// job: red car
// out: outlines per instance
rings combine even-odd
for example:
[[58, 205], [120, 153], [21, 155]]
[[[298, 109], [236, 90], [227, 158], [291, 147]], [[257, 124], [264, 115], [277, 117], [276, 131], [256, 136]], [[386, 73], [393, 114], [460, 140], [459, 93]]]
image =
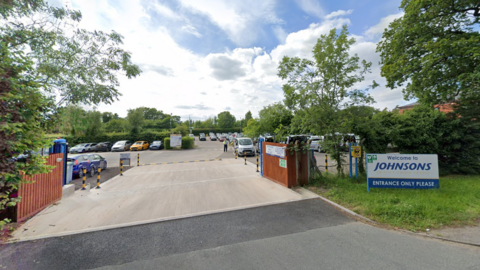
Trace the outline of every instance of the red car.
[[220, 136], [219, 141], [222, 142], [226, 140], [226, 137], [224, 136]]

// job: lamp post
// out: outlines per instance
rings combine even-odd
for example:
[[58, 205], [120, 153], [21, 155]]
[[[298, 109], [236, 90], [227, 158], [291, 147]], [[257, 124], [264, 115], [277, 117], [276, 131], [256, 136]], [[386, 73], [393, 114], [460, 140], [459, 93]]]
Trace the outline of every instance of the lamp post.
[[172, 114], [171, 112], [170, 125], [170, 133], [172, 129], [171, 124], [172, 126]]

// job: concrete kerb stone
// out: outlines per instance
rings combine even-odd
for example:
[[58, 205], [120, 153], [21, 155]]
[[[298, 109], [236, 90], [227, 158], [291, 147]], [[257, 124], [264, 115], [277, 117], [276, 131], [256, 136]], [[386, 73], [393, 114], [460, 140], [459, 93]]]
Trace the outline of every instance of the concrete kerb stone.
[[377, 224], [377, 223], [361, 215], [356, 213], [351, 210], [340, 205], [319, 195], [319, 198], [331, 205], [340, 210], [356, 218], [373, 224]]

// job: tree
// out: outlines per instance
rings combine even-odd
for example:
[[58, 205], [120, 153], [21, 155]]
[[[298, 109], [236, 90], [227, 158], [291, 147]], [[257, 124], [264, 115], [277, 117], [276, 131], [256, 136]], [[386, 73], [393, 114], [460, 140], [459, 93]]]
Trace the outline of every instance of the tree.
[[244, 136], [251, 137], [257, 137], [260, 135], [259, 126], [259, 122], [257, 119], [253, 118], [248, 121], [247, 126], [243, 128], [243, 130]]
[[105, 124], [114, 119], [119, 119], [119, 117], [117, 113], [105, 112], [103, 112], [101, 116], [103, 124], [104, 122]]
[[235, 117], [229, 112], [227, 111], [225, 111], [218, 114], [218, 126], [221, 128], [233, 128], [236, 121]]
[[253, 118], [252, 115], [251, 111], [248, 111], [245, 115], [245, 120], [244, 118], [245, 122], [246, 123], [248, 124], [248, 121]]
[[383, 34], [383, 38], [378, 45], [377, 50], [380, 54], [382, 67], [380, 72], [387, 80], [387, 87], [392, 88], [404, 87], [403, 93], [406, 99], [417, 98], [422, 102], [429, 105], [452, 101], [457, 98], [465, 98], [474, 95], [478, 97], [480, 90], [480, 34], [478, 30], [480, 19], [480, 2], [476, 1], [446, 0], [427, 1], [423, 0], [403, 0], [400, 8], [404, 10], [404, 16], [393, 21]]
[[293, 117], [292, 112], [288, 109], [281, 103], [275, 103], [270, 105], [266, 106], [259, 112], [258, 131], [263, 134], [268, 133], [272, 134], [281, 126], [289, 126]]
[[342, 153], [338, 143], [341, 139], [341, 135], [337, 132], [344, 130], [342, 118], [340, 111], [346, 106], [371, 104], [373, 100], [367, 93], [368, 89], [378, 86], [374, 81], [370, 87], [362, 90], [351, 89], [355, 84], [364, 81], [364, 74], [370, 71], [371, 64], [363, 60], [360, 66], [360, 59], [355, 53], [352, 57], [349, 53], [350, 46], [356, 42], [354, 38], [348, 39], [348, 27], [344, 26], [338, 34], [336, 29], [332, 29], [328, 35], [321, 35], [313, 49], [313, 60], [308, 59], [292, 58], [285, 56], [280, 63], [278, 75], [287, 82], [283, 87], [285, 98], [284, 102], [288, 108], [295, 111], [294, 128], [308, 129], [315, 134], [330, 134], [324, 144], [325, 147], [337, 164], [337, 171], [342, 174]]
[[143, 126], [145, 121], [144, 115], [143, 114], [141, 110], [135, 109], [130, 109], [128, 110], [127, 119], [128, 125], [131, 133], [134, 134], [138, 134]]
[[124, 119], [122, 118], [118, 118], [120, 119], [113, 119], [106, 124], [105, 129], [108, 132], [125, 132], [128, 126], [128, 122]]
[[139, 110], [140, 110], [144, 116], [144, 117], [146, 120], [150, 120], [163, 119], [165, 116], [166, 115], [162, 112], [164, 111], [160, 111], [154, 108], [142, 107], [140, 107], [136, 109]]

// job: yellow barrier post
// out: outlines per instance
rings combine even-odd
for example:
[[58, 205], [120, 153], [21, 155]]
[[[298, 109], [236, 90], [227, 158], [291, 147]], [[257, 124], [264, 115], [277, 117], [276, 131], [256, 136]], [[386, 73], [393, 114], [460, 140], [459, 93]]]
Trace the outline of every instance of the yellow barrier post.
[[328, 161], [327, 154], [325, 154], [325, 169], [327, 173], [328, 171]]
[[139, 154], [137, 154], [137, 166], [139, 166]]
[[120, 160], [120, 176], [123, 176], [123, 160]]
[[237, 149], [235, 149], [235, 159], [237, 159]]
[[83, 175], [82, 186], [82, 190], [86, 190], [86, 175], [87, 171], [86, 173], [86, 168], [83, 168]]
[[97, 182], [96, 189], [100, 189], [100, 185], [101, 173], [101, 168], [98, 168]]
[[260, 156], [256, 155], [257, 167], [256, 173], [257, 172], [259, 172], [259, 157]]
[[247, 162], [246, 151], [244, 151], [244, 156], [245, 164], [243, 165], [247, 165]]

